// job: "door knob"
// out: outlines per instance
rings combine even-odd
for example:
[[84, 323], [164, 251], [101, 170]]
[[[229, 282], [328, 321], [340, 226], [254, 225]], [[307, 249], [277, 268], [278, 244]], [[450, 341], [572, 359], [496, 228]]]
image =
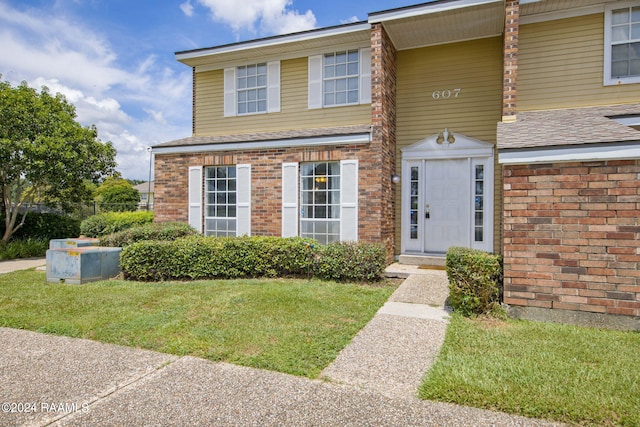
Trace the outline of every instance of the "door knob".
[[427, 204], [425, 206], [425, 219], [429, 219], [430, 217], [430, 206], [431, 205]]

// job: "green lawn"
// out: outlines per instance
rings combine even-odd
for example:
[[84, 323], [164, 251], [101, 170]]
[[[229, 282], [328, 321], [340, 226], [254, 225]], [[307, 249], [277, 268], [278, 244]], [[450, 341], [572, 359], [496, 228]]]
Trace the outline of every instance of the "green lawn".
[[123, 281], [105, 281], [79, 285], [45, 283], [45, 273], [30, 270], [0, 275], [0, 326], [24, 329], [53, 334], [85, 338], [179, 355], [189, 355], [314, 378], [336, 357], [338, 353], [373, 316], [394, 290], [395, 286], [368, 286], [317, 281], [288, 279], [146, 283]]
[[613, 425], [640, 426], [640, 333], [610, 331], [566, 325], [511, 320], [506, 322], [473, 320], [453, 316], [439, 357], [422, 384], [420, 398], [438, 400], [539, 418], [543, 418], [584, 425], [608, 426]]

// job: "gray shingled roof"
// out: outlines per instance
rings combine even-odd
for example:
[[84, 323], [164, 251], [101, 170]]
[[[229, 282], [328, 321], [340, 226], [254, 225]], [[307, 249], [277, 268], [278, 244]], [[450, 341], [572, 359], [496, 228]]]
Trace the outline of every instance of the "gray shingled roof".
[[349, 135], [369, 133], [372, 125], [363, 125], [345, 126], [329, 128], [308, 129], [271, 132], [215, 136], [195, 136], [167, 142], [156, 145], [154, 148], [160, 147], [194, 146], [208, 144], [216, 144], [265, 141], [308, 138], [331, 136]]
[[640, 104], [620, 105], [536, 111], [518, 113], [516, 122], [510, 123], [498, 123], [497, 144], [499, 149], [508, 149], [578, 145], [598, 143], [636, 141], [640, 141], [640, 131], [616, 122], [612, 117], [640, 115]]

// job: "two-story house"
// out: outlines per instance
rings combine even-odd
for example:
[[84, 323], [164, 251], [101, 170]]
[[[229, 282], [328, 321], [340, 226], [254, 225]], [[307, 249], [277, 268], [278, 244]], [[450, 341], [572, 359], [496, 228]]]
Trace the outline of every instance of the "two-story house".
[[177, 53], [175, 58], [193, 69], [193, 136], [155, 146], [156, 221], [184, 220], [208, 235], [267, 235], [312, 237], [323, 243], [339, 240], [363, 240], [385, 243], [391, 257], [442, 257], [450, 246], [464, 246], [505, 254], [505, 302], [522, 308], [518, 314], [530, 317], [559, 308], [567, 312], [618, 315], [637, 322], [640, 311], [639, 185], [640, 111], [640, 1], [566, 0], [443, 0], [369, 14], [368, 21]]

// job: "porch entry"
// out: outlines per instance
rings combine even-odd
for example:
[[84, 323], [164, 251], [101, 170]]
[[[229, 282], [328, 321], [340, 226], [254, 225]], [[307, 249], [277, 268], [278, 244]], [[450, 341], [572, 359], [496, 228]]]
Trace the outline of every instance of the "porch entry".
[[403, 149], [402, 174], [402, 236], [401, 249], [403, 254], [444, 254], [450, 246], [462, 246], [491, 251], [493, 244], [493, 145], [460, 135], [450, 134], [444, 141], [436, 136], [428, 138]]

